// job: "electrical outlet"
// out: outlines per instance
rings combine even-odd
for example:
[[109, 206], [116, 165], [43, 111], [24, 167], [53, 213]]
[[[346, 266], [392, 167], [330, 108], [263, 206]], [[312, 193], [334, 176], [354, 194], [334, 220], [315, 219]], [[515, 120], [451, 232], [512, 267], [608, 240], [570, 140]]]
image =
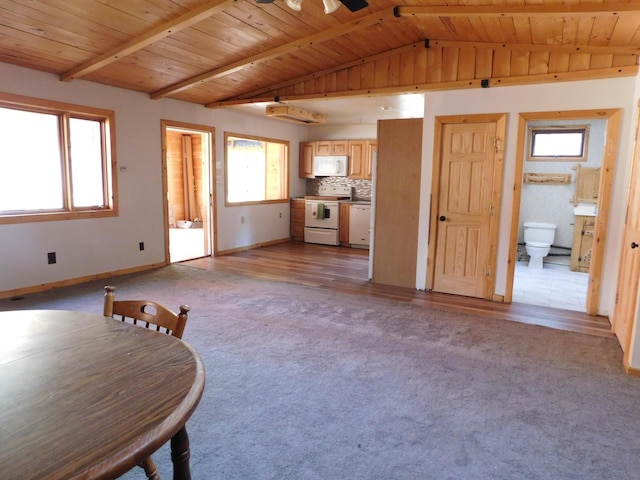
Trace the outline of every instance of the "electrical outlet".
[[142, 251], [144, 250], [145, 246], [144, 247], [144, 242], [139, 242], [139, 250]]
[[56, 252], [51, 252], [47, 253], [48, 260], [48, 264], [56, 264]]
[[282, 212], [279, 213], [279, 218], [282, 218]]
[[245, 223], [245, 218], [246, 217], [242, 216], [240, 218], [240, 223], [243, 224]]

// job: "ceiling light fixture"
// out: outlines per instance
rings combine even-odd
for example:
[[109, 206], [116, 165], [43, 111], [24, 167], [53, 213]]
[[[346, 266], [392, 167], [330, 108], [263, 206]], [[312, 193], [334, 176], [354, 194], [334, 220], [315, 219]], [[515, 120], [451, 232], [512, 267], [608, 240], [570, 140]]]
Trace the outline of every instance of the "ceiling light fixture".
[[266, 106], [266, 115], [270, 117], [284, 120], [295, 123], [308, 125], [315, 124], [321, 124], [326, 123], [327, 119], [326, 115], [310, 111], [296, 106], [280, 104], [280, 105]]

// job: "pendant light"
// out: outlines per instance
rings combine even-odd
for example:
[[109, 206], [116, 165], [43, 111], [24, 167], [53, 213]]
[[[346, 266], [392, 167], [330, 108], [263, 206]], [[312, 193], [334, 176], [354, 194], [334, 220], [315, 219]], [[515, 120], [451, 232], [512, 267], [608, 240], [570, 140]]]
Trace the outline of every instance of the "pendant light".
[[290, 8], [295, 11], [301, 11], [302, 1], [303, 0], [285, 0], [286, 5]]
[[327, 14], [331, 14], [335, 12], [340, 6], [341, 4], [339, 0], [323, 0], [324, 8], [324, 13]]

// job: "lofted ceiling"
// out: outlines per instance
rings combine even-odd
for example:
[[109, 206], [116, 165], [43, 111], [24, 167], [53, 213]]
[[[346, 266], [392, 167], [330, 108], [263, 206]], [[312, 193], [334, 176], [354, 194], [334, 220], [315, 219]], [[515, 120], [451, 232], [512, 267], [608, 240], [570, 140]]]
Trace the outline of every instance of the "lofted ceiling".
[[331, 14], [324, 14], [322, 0], [303, 0], [300, 12], [291, 9], [281, 0], [265, 3], [249, 0], [3, 0], [0, 4], [0, 61], [57, 74], [64, 83], [80, 79], [143, 92], [152, 99], [171, 98], [215, 108], [236, 108], [263, 115], [266, 105], [278, 103], [296, 105], [329, 115], [329, 123], [370, 123], [372, 119], [422, 115], [420, 93], [431, 90], [477, 88], [636, 75], [640, 45], [640, 1], [566, 0], [369, 0], [369, 6], [353, 13], [343, 5]]

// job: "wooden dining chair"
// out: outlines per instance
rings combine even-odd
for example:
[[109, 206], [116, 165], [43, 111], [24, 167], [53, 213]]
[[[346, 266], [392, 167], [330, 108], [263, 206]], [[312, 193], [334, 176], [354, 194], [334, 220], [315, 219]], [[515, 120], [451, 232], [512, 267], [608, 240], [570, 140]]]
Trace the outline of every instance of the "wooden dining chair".
[[[189, 305], [179, 305], [180, 313], [175, 313], [169, 309], [155, 302], [146, 300], [115, 300], [115, 286], [105, 286], [103, 315], [109, 317], [149, 329], [168, 334], [181, 339], [188, 319]], [[144, 470], [148, 480], [160, 480], [156, 465], [152, 458], [148, 457], [139, 464]]]

